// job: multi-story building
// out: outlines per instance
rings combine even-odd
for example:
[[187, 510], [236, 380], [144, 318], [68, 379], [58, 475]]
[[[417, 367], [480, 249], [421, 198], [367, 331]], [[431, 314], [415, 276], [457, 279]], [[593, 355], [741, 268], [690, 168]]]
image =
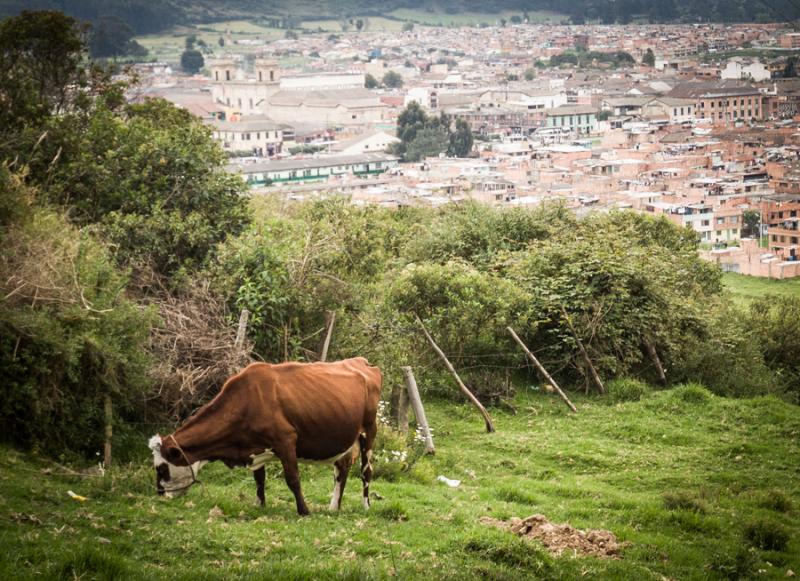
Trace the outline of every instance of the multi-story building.
[[695, 117], [702, 119], [710, 119], [714, 125], [727, 125], [739, 120], [763, 119], [762, 100], [762, 94], [757, 88], [748, 85], [732, 84], [725, 82], [693, 82], [677, 85], [667, 96], [669, 97], [694, 100], [695, 104]]

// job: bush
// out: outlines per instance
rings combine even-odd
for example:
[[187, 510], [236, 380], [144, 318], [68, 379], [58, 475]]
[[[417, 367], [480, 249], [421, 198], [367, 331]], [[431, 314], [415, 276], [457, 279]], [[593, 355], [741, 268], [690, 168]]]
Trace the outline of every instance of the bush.
[[764, 492], [758, 503], [758, 506], [777, 512], [786, 513], [790, 512], [792, 509], [792, 502], [788, 495], [781, 490], [775, 489]]
[[0, 255], [0, 293], [8, 298], [0, 304], [0, 382], [4, 387], [4, 395], [0, 404], [0, 418], [4, 427], [2, 437], [24, 447], [38, 447], [49, 453], [71, 452], [93, 453], [101, 449], [103, 438], [103, 403], [105, 395], [111, 396], [117, 421], [129, 417], [141, 404], [147, 384], [145, 373], [149, 362], [146, 353], [148, 334], [154, 318], [149, 310], [141, 309], [125, 297], [126, 276], [117, 271], [105, 247], [94, 239], [67, 224], [64, 219], [46, 211], [37, 211], [28, 222], [11, 228], [3, 240]]
[[780, 523], [770, 519], [760, 519], [747, 523], [744, 528], [743, 534], [746, 541], [754, 547], [764, 550], [784, 551], [788, 544], [790, 537], [789, 529]]
[[757, 558], [753, 551], [742, 547], [732, 554], [726, 553], [714, 555], [707, 569], [722, 579], [727, 579], [731, 581], [738, 581], [742, 579], [749, 579], [755, 577], [757, 566]]
[[672, 391], [672, 396], [677, 399], [685, 403], [697, 405], [704, 405], [711, 401], [713, 395], [710, 391], [700, 384], [696, 383], [690, 383], [676, 387]]
[[664, 505], [667, 510], [685, 510], [695, 512], [699, 514], [705, 514], [707, 511], [705, 504], [689, 492], [681, 491], [664, 493], [663, 498]]
[[649, 391], [649, 387], [643, 382], [633, 378], [621, 378], [610, 381], [606, 386], [609, 397], [614, 402], [620, 402], [639, 401]]

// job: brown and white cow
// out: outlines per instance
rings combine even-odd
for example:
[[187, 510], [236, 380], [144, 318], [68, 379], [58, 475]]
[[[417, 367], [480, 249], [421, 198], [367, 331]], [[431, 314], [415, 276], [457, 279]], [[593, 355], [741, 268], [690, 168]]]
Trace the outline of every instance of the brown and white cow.
[[350, 467], [360, 449], [364, 507], [369, 508], [369, 485], [372, 474], [371, 460], [373, 444], [377, 429], [377, 414], [382, 378], [379, 368], [370, 366], [364, 357], [329, 363], [288, 363], [276, 364], [254, 363], [227, 381], [218, 395], [169, 436], [151, 438], [150, 446], [153, 451], [158, 494], [176, 495], [184, 493], [196, 480], [197, 471], [207, 462], [218, 460], [230, 467], [247, 466], [254, 472], [259, 502], [264, 505], [264, 463], [276, 459], [282, 463], [285, 479], [295, 497], [298, 513], [306, 516], [309, 512], [301, 491], [297, 461], [330, 462], [334, 464], [334, 488], [330, 506], [331, 510], [338, 510]]

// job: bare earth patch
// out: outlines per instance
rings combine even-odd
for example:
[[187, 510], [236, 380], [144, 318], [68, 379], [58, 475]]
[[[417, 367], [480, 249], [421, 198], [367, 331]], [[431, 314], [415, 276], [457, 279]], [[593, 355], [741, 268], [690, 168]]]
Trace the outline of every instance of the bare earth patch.
[[488, 517], [482, 517], [479, 521], [483, 524], [506, 530], [525, 538], [538, 540], [552, 553], [559, 556], [565, 552], [572, 552], [577, 555], [584, 556], [592, 556], [604, 558], [620, 558], [620, 551], [630, 544], [617, 541], [616, 537], [612, 532], [604, 530], [591, 530], [585, 531], [574, 528], [567, 524], [558, 524], [550, 522], [544, 515], [538, 514], [522, 519], [513, 516], [508, 522]]

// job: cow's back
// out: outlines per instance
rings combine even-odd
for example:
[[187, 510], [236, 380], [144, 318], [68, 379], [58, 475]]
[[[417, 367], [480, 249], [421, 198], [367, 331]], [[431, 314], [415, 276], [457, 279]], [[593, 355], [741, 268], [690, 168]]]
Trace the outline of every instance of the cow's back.
[[375, 421], [381, 386], [380, 371], [368, 365], [362, 357], [331, 363], [314, 363], [252, 364], [241, 375], [257, 402], [249, 415], [257, 431], [266, 432], [271, 439], [283, 438], [288, 433], [296, 436], [297, 457], [312, 460], [329, 459], [349, 449], [366, 426]]

